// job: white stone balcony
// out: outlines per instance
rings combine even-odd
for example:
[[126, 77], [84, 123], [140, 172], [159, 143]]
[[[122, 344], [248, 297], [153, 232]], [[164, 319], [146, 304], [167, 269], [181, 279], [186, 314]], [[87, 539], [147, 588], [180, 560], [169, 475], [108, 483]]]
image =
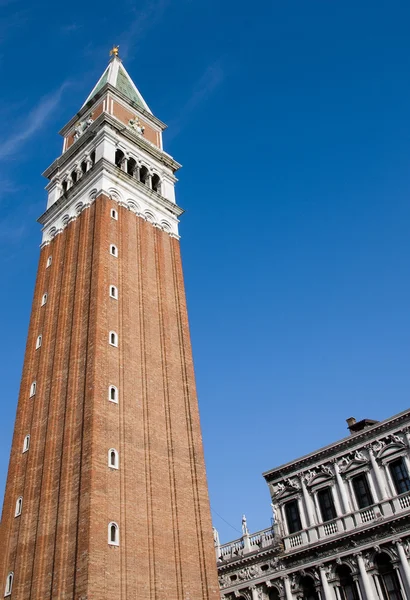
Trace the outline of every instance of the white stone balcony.
[[409, 512], [410, 506], [410, 491], [406, 493], [370, 506], [364, 509], [360, 510], [338, 517], [334, 520], [318, 524], [294, 534], [283, 536], [283, 542], [285, 551], [292, 551], [296, 548], [306, 546], [331, 537], [341, 535], [346, 532], [350, 532], [357, 528], [362, 528], [371, 523], [378, 522], [403, 512]]
[[219, 546], [216, 546], [217, 559], [218, 563], [231, 561], [247, 554], [269, 548], [280, 543], [280, 539], [275, 530], [277, 527], [272, 527], [253, 534], [245, 535], [241, 538]]

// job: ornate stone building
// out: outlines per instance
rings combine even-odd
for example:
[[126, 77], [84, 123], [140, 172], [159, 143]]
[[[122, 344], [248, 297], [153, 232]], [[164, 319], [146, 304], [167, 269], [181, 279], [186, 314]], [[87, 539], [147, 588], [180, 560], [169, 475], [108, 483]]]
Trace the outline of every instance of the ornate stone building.
[[210, 514], [178, 234], [178, 218], [183, 211], [176, 204], [174, 188], [179, 164], [162, 148], [163, 123], [152, 113], [113, 48], [110, 63], [78, 113], [62, 128], [62, 153], [46, 171], [48, 198], [47, 209], [39, 220], [44, 227], [0, 531], [0, 581], [5, 597], [15, 600], [131, 600], [210, 600], [219, 596]]
[[357, 422], [352, 418], [348, 420], [350, 436], [301, 458], [263, 473], [271, 494], [273, 517], [271, 527], [255, 534], [249, 534], [245, 523], [242, 538], [220, 546], [217, 534], [215, 544], [222, 599], [261, 600], [399, 600], [410, 599], [410, 410], [380, 422], [365, 420]]

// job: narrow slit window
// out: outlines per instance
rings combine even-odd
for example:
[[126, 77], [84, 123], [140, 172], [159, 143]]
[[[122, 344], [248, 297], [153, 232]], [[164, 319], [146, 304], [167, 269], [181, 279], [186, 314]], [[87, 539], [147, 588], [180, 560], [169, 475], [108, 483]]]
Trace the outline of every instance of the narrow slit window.
[[118, 403], [118, 391], [116, 387], [112, 385], [110, 386], [109, 387], [109, 401], [116, 403]]
[[113, 243], [110, 247], [110, 254], [115, 257], [118, 257], [118, 250], [117, 248]]
[[110, 297], [114, 299], [118, 299], [118, 291], [116, 287], [116, 286], [111, 285], [110, 288]]
[[16, 502], [15, 513], [15, 517], [16, 517], [20, 516], [22, 512], [23, 498], [21, 497], [19, 497]]
[[42, 297], [41, 306], [44, 306], [47, 302], [48, 294], [46, 293], [44, 293]]
[[33, 382], [32, 383], [30, 387], [30, 398], [34, 396], [36, 393], [36, 383], [35, 381]]
[[7, 577], [5, 591], [5, 597], [10, 596], [12, 592], [13, 582], [14, 577], [14, 573], [12, 572], [10, 572]]
[[37, 337], [36, 344], [36, 349], [39, 349], [41, 347], [42, 343], [42, 335], [40, 335]]
[[52, 256], [49, 256], [47, 260], [46, 267], [47, 268], [51, 266], [52, 262]]
[[108, 530], [108, 544], [118, 546], [119, 544], [119, 528], [117, 524], [113, 522], [112, 521], [109, 525]]
[[118, 336], [116, 332], [112, 331], [109, 334], [109, 341], [110, 345], [117, 347], [118, 347]]
[[111, 209], [111, 216], [114, 220], [118, 220], [118, 213], [115, 209]]
[[30, 435], [26, 435], [24, 439], [23, 446], [23, 453], [25, 453], [29, 450], [30, 444]]
[[110, 468], [117, 469], [119, 468], [119, 456], [118, 451], [113, 448], [109, 450], [108, 455], [108, 463]]

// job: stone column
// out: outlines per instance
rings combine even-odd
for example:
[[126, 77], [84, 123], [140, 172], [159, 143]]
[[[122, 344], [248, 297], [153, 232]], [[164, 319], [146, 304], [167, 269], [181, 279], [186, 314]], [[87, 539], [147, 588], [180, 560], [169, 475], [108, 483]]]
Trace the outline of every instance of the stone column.
[[401, 540], [397, 540], [396, 544], [400, 561], [403, 583], [406, 590], [406, 594], [409, 599], [410, 597], [410, 568], [406, 553]]
[[137, 163], [133, 172], [133, 177], [140, 181], [140, 167]]
[[251, 587], [252, 600], [259, 600], [257, 587], [256, 586], [252, 586], [254, 587]]
[[294, 600], [292, 594], [290, 581], [288, 576], [286, 576], [283, 578], [285, 591], [285, 596], [286, 600]]
[[384, 500], [388, 498], [385, 482], [383, 480], [383, 476], [380, 470], [380, 468], [375, 457], [374, 452], [371, 446], [367, 446], [368, 451], [373, 472], [375, 476], [380, 497], [381, 500]]
[[316, 524], [316, 520], [312, 504], [311, 498], [306, 486], [303, 474], [300, 474], [299, 477], [301, 484], [302, 491], [305, 504], [306, 508], [306, 512], [307, 522], [308, 527], [312, 526]]
[[323, 592], [324, 600], [333, 600], [330, 587], [327, 579], [326, 570], [322, 564], [320, 567], [319, 565], [319, 570], [322, 588]]
[[341, 476], [338, 464], [335, 459], [334, 463], [334, 468], [336, 479], [337, 485], [340, 493], [341, 501], [341, 507], [344, 514], [351, 512], [351, 510], [348, 499], [344, 482]]
[[152, 188], [152, 174], [148, 172], [146, 180], [146, 184], [151, 190]]
[[376, 489], [374, 483], [372, 475], [371, 471], [370, 473], [369, 471], [367, 479], [369, 484], [369, 486], [373, 499], [373, 503], [375, 503], [375, 504], [379, 502], [379, 497]]
[[365, 566], [362, 554], [359, 553], [355, 555], [357, 562], [364, 594], [364, 600], [377, 600], [373, 591], [371, 581], [367, 572]]

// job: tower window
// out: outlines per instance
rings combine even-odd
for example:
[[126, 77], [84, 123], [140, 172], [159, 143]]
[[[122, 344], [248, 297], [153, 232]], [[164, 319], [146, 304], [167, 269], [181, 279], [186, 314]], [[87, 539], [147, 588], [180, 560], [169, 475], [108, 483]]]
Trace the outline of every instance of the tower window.
[[46, 292], [42, 297], [41, 306], [45, 305], [47, 302], [47, 300], [48, 296]]
[[359, 509], [365, 508], [373, 504], [373, 500], [366, 475], [363, 473], [357, 476], [352, 479], [353, 487], [356, 499]]
[[87, 171], [87, 164], [85, 160], [80, 164], [82, 165], [80, 165], [82, 173], [85, 174]]
[[110, 297], [114, 299], [118, 299], [118, 291], [116, 287], [112, 285], [110, 287]]
[[108, 544], [118, 546], [119, 544], [119, 529], [118, 525], [114, 522], [110, 522], [108, 528]]
[[152, 177], [152, 190], [160, 194], [161, 192], [161, 184], [160, 177], [156, 174], [155, 173]]
[[23, 446], [23, 453], [27, 452], [29, 450], [30, 442], [30, 435], [26, 435], [24, 439]]
[[109, 387], [109, 401], [116, 403], [118, 403], [118, 391], [116, 387], [112, 385], [110, 386]]
[[36, 393], [36, 383], [35, 381], [33, 382], [32, 383], [30, 387], [30, 398], [34, 396]]
[[40, 335], [37, 337], [36, 344], [36, 349], [39, 349], [41, 347], [42, 343], [42, 335]]
[[110, 345], [117, 347], [118, 347], [118, 336], [115, 332], [111, 331], [109, 334], [109, 341]]
[[119, 458], [118, 451], [114, 449], [110, 449], [108, 453], [108, 464], [110, 468], [117, 469], [119, 468]]
[[141, 183], [146, 184], [148, 184], [148, 175], [149, 175], [147, 167], [143, 166], [140, 169], [140, 179]]
[[14, 577], [14, 573], [12, 572], [10, 572], [7, 577], [5, 591], [5, 597], [10, 596], [12, 592], [13, 582]]
[[114, 220], [118, 220], [118, 213], [115, 209], [111, 209], [111, 216]]
[[50, 267], [52, 262], [52, 256], [49, 256], [47, 259], [46, 268]]
[[320, 490], [317, 495], [319, 505], [322, 518], [323, 521], [328, 521], [332, 520], [336, 518], [336, 512], [332, 492], [330, 487]]
[[302, 530], [302, 528], [298, 504], [297, 500], [293, 500], [286, 503], [285, 506], [285, 512], [288, 529], [290, 534], [295, 533]]
[[110, 254], [113, 256], [118, 257], [118, 251], [117, 247], [113, 244], [110, 247]]
[[23, 498], [21, 497], [19, 497], [16, 502], [15, 513], [15, 517], [17, 517], [21, 515], [22, 511]]
[[402, 494], [406, 492], [410, 491], [410, 481], [409, 476], [406, 465], [402, 456], [399, 459], [395, 460], [389, 464], [389, 467], [396, 491], [397, 494]]
[[122, 168], [123, 164], [124, 166], [125, 157], [124, 152], [118, 149], [115, 154], [115, 165], [118, 167]]

